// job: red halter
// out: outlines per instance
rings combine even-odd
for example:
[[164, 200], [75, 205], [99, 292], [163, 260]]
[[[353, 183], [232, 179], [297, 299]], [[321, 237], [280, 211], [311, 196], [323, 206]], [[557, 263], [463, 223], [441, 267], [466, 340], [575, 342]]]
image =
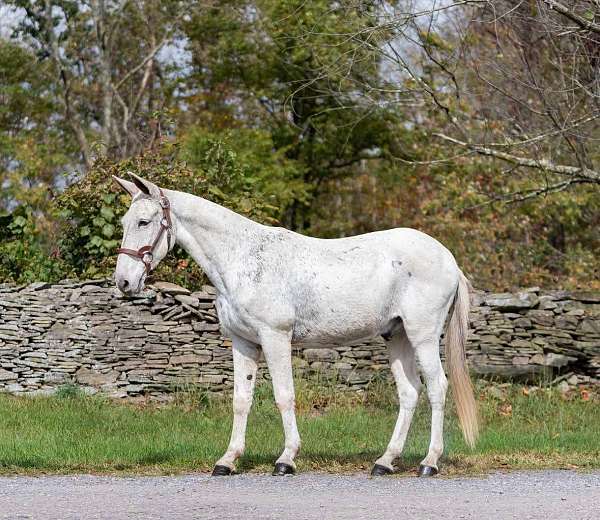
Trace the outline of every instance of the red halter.
[[153, 254], [165, 231], [167, 232], [168, 251], [171, 249], [171, 244], [172, 222], [170, 212], [170, 202], [164, 195], [162, 189], [159, 189], [160, 197], [159, 202], [161, 206], [163, 214], [163, 217], [160, 222], [161, 226], [158, 234], [151, 245], [144, 246], [136, 250], [125, 248], [121, 248], [117, 249], [117, 254], [125, 254], [139, 259], [144, 263], [147, 276], [150, 272], [153, 259]]

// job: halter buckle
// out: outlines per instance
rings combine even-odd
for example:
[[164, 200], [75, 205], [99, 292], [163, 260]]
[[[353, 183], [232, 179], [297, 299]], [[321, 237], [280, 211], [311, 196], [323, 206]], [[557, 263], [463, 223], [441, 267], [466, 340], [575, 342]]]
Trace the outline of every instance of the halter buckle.
[[146, 251], [148, 252], [144, 252], [141, 258], [142, 260], [145, 264], [151, 264], [153, 261], [153, 253], [150, 251]]

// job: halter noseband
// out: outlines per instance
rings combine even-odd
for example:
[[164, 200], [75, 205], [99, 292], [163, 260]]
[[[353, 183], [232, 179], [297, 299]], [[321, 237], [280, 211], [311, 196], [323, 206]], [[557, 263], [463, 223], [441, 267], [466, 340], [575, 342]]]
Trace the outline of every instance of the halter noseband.
[[170, 202], [161, 189], [159, 189], [160, 197], [159, 202], [162, 209], [163, 217], [160, 222], [161, 226], [158, 234], [151, 245], [144, 246], [136, 250], [125, 248], [121, 248], [117, 249], [117, 254], [125, 254], [139, 259], [144, 263], [147, 276], [150, 272], [153, 259], [153, 254], [155, 249], [159, 243], [166, 230], [167, 234], [168, 251], [171, 249], [171, 244], [172, 222], [170, 212]]

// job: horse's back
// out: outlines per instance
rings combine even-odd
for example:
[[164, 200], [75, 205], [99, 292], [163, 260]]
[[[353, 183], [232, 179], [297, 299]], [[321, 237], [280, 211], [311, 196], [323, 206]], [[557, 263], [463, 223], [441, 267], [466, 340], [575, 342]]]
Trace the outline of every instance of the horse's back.
[[285, 270], [272, 280], [273, 286], [281, 289], [276, 293], [294, 312], [294, 341], [304, 343], [332, 342], [336, 339], [342, 342], [362, 340], [383, 333], [400, 317], [406, 294], [414, 292], [430, 297], [434, 306], [438, 306], [437, 300], [446, 301], [455, 289], [458, 269], [453, 257], [445, 247], [427, 234], [408, 228], [398, 228], [339, 239], [318, 239], [295, 234], [286, 236], [288, 250], [281, 254], [286, 258], [280, 264]]
[[292, 266], [300, 272], [310, 271], [311, 277], [330, 272], [339, 280], [370, 277], [379, 275], [404, 273], [408, 277], [414, 277], [423, 281], [443, 277], [455, 278], [458, 270], [454, 257], [447, 248], [434, 238], [427, 234], [412, 228], [395, 228], [348, 237], [332, 239], [322, 239], [310, 237], [284, 230], [285, 239], [280, 242], [281, 249], [278, 256], [284, 257], [283, 265]]

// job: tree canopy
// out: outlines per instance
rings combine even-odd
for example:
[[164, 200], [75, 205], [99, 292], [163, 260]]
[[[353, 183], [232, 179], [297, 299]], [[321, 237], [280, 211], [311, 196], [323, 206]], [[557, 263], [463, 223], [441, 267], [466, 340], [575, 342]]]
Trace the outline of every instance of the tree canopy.
[[[447, 244], [476, 285], [494, 289], [534, 284], [569, 287], [597, 284], [600, 217], [599, 124], [600, 9], [594, 0], [537, 0], [516, 5], [500, 0], [437, 3], [430, 6], [409, 2], [262, 0], [136, 0], [3, 0], [0, 9], [11, 22], [0, 30], [0, 280], [17, 282], [110, 274], [121, 233], [119, 219], [128, 201], [109, 184], [109, 174], [134, 171], [170, 188], [194, 192], [256, 219], [322, 237], [342, 236], [397, 226], [420, 228]], [[177, 251], [159, 274], [195, 285], [203, 276], [182, 251]]]

